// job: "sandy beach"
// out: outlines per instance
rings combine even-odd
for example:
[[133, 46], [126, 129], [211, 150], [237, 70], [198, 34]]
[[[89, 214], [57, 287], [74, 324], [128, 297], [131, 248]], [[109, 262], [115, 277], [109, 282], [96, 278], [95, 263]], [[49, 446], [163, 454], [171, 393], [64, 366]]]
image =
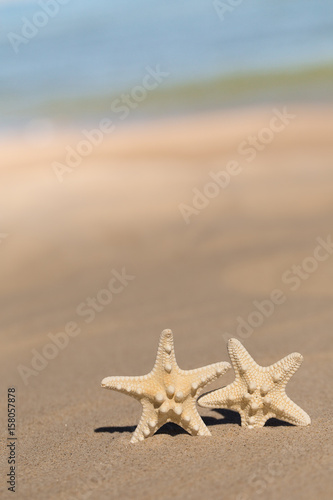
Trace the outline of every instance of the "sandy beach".
[[[230, 500], [333, 498], [333, 431], [332, 402], [333, 350], [332, 335], [333, 225], [333, 108], [291, 105], [243, 109], [115, 127], [85, 156], [76, 155], [76, 166], [66, 164], [66, 153], [82, 148], [83, 132], [73, 130], [39, 136], [29, 134], [1, 138], [0, 294], [2, 307], [1, 323], [2, 435], [7, 440], [7, 388], [16, 389], [17, 457], [17, 499], [109, 499], [170, 500], [212, 498]], [[170, 423], [142, 444], [130, 445], [130, 437], [140, 419], [141, 407], [133, 398], [100, 388], [102, 378], [113, 375], [144, 375], [153, 368], [159, 336], [165, 327], [173, 330], [178, 365], [186, 370], [229, 359], [225, 340], [238, 337], [260, 365], [267, 366], [296, 351], [304, 355], [304, 363], [287, 385], [287, 395], [309, 414], [313, 424], [303, 429], [277, 422], [255, 430], [242, 429], [238, 414], [225, 410], [199, 410], [213, 437], [192, 437]], [[253, 326], [253, 312], [278, 289], [285, 299], [272, 313]], [[205, 392], [232, 382], [233, 370], [206, 388]], [[5, 479], [1, 480], [1, 498], [10, 498]], [[105, 293], [112, 278], [117, 284], [117, 292]], [[60, 175], [54, 164], [70, 167]], [[8, 472], [8, 460], [4, 461], [2, 479]]]

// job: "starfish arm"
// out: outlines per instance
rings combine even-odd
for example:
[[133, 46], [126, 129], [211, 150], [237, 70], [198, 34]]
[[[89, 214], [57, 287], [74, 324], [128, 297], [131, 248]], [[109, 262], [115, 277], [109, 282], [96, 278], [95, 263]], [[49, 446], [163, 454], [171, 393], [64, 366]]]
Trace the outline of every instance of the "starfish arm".
[[252, 368], [252, 369], [258, 367], [257, 364], [244, 347], [237, 339], [231, 338], [228, 342], [228, 351], [235, 373], [236, 379], [240, 377], [244, 372]]
[[241, 427], [249, 427], [248, 418], [244, 410], [239, 410], [239, 412], [241, 420]]
[[173, 368], [178, 367], [176, 360], [174, 349], [174, 344], [172, 331], [170, 329], [166, 329], [162, 331], [160, 337], [159, 342], [156, 359], [152, 372], [157, 375], [166, 371], [168, 374]]
[[227, 362], [220, 362], [214, 364], [203, 367], [197, 369], [185, 371], [181, 370], [181, 373], [185, 375], [192, 383], [192, 390], [194, 394], [198, 395], [201, 389], [205, 387], [208, 384], [220, 377], [228, 371], [232, 366]]
[[232, 408], [233, 405], [236, 405], [241, 402], [241, 391], [238, 387], [237, 381], [225, 387], [206, 393], [198, 399], [199, 406], [209, 408]]
[[141, 399], [145, 392], [145, 388], [148, 381], [149, 384], [150, 378], [150, 374], [143, 376], [129, 377], [131, 376], [123, 377], [113, 376], [104, 378], [101, 383], [101, 387], [120, 392], [131, 396], [137, 399]]
[[304, 357], [300, 354], [295, 352], [287, 356], [281, 360], [267, 368], [267, 369], [271, 374], [274, 381], [280, 386], [285, 386], [292, 376], [298, 369], [302, 363]]
[[184, 418], [178, 424], [191, 435], [206, 436], [212, 436], [209, 430], [205, 424], [197, 410], [195, 405], [195, 401], [193, 401], [193, 405], [184, 412]]
[[307, 426], [311, 424], [311, 420], [308, 414], [303, 410], [296, 404], [285, 394], [283, 398], [282, 396], [278, 401], [274, 401], [272, 408], [277, 418], [297, 426]]
[[141, 416], [139, 423], [136, 428], [135, 432], [134, 432], [130, 441], [133, 444], [143, 440], [156, 432], [161, 425], [158, 425], [157, 414], [152, 404], [146, 400], [142, 400], [141, 403], [143, 408]]

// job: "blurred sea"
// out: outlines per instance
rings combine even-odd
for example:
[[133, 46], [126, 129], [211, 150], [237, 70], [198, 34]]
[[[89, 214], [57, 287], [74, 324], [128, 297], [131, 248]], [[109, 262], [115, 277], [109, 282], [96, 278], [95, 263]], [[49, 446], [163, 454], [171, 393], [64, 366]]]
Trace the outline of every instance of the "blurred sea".
[[59, 12], [48, 20], [29, 41], [18, 44], [16, 53], [9, 38], [10, 33], [22, 36], [22, 29], [27, 20], [31, 22], [42, 9], [41, 5], [58, 0], [9, 0], [0, 2], [0, 128], [7, 129], [26, 127], [33, 120], [45, 120], [58, 125], [94, 122], [104, 117], [112, 118], [111, 102], [141, 83], [147, 72], [146, 68], [160, 66], [161, 70], [169, 73], [168, 78], [132, 111], [128, 119], [139, 119], [218, 108], [293, 101], [333, 102], [333, 1], [295, 0], [288, 2], [277, 0], [245, 0], [225, 13], [223, 20], [217, 13], [214, 2], [209, 0], [104, 0], [62, 0], [65, 5], [56, 4]]

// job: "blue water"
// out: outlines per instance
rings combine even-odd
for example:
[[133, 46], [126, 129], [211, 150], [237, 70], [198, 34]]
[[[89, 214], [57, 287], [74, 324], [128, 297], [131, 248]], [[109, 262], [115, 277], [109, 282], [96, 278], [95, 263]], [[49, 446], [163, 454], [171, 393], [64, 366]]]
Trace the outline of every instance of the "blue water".
[[132, 113], [132, 117], [208, 108], [242, 105], [285, 99], [318, 100], [333, 101], [333, 1], [295, 0], [288, 2], [277, 0], [245, 0], [230, 12], [226, 12], [223, 21], [218, 15], [211, 0], [90, 0], [68, 0], [67, 4], [56, 7], [60, 11], [53, 17], [49, 17], [46, 25], [37, 29], [37, 34], [25, 43], [18, 42], [15, 51], [9, 37], [14, 34], [22, 36], [22, 29], [27, 19], [32, 22], [46, 1], [0, 1], [0, 127], [26, 126], [32, 119], [40, 118], [63, 123], [98, 119], [105, 115], [113, 99], [141, 83], [148, 67], [159, 67], [170, 74]]

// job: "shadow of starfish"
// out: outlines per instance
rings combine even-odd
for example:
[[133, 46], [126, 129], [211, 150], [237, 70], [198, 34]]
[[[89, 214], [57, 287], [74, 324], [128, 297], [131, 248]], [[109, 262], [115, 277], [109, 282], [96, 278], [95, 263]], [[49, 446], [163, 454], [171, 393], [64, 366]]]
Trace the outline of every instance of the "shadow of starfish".
[[[202, 418], [207, 427], [213, 426], [231, 424], [241, 426], [241, 419], [239, 413], [225, 409], [215, 409], [214, 411], [219, 414], [223, 418], [218, 418], [210, 416], [203, 416]], [[162, 434], [174, 436], [188, 433], [186, 431], [176, 424], [169, 422], [162, 426], [155, 434]], [[135, 432], [136, 426], [111, 426], [109, 427], [102, 427], [94, 429], [94, 433], [122, 433], [126, 432], [131, 433]], [[266, 423], [265, 426], [270, 427], [278, 427], [289, 426], [293, 427], [293, 425], [283, 421], [271, 417]]]

